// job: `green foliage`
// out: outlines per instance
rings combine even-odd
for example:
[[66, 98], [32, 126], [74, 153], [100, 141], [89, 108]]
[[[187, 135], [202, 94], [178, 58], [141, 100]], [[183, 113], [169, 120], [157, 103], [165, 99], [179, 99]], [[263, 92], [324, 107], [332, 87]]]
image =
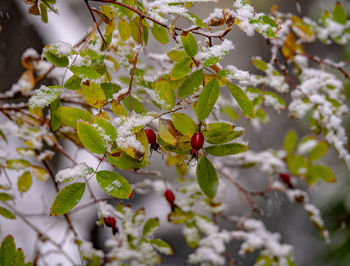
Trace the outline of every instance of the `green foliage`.
[[116, 198], [127, 199], [131, 198], [133, 194], [133, 192], [132, 188], [126, 179], [120, 175], [115, 172], [109, 171], [100, 171], [96, 173], [96, 178], [99, 185], [104, 191], [110, 195], [111, 195]]
[[189, 57], [184, 57], [184, 58], [177, 62], [174, 66], [170, 73], [170, 79], [173, 80], [178, 80], [183, 78], [186, 77], [191, 70], [193, 64], [194, 64], [191, 58]]
[[297, 145], [297, 141], [298, 141], [297, 135], [295, 131], [291, 130], [286, 135], [284, 141], [284, 149], [288, 152], [293, 152]]
[[186, 52], [189, 56], [193, 57], [197, 54], [198, 50], [198, 47], [197, 42], [192, 33], [184, 33], [181, 37], [181, 41]]
[[22, 192], [26, 192], [30, 189], [32, 182], [32, 180], [31, 175], [29, 171], [26, 171], [18, 178], [17, 185], [19, 191]]
[[216, 194], [219, 182], [216, 170], [209, 160], [204, 156], [199, 160], [196, 170], [197, 180], [200, 187], [204, 194], [210, 198], [214, 198]]
[[209, 116], [219, 96], [219, 84], [215, 78], [213, 78], [207, 83], [206, 84], [201, 92], [197, 102], [195, 103], [194, 110], [197, 116], [198, 120], [202, 121], [203, 120]]
[[158, 229], [159, 225], [159, 219], [157, 218], [151, 218], [147, 220], [143, 228], [142, 234], [146, 237], [150, 235], [153, 235], [156, 230]]
[[200, 69], [196, 71], [195, 71], [188, 76], [187, 76], [185, 80], [180, 86], [178, 89], [177, 94], [178, 97], [183, 98], [192, 94], [196, 88], [197, 89], [202, 83], [203, 81], [203, 71], [204, 70]]
[[[255, 219], [259, 219], [254, 196], [270, 197], [269, 192], [276, 190], [303, 206], [322, 235], [327, 236], [321, 218], [301, 190], [304, 184], [311, 186], [319, 181], [334, 182], [336, 178], [325, 156], [332, 145], [350, 169], [350, 160], [342, 118], [347, 111], [342, 81], [337, 73], [349, 79], [344, 63], [329, 60], [310, 51], [307, 43], [348, 44], [350, 40], [350, 30], [347, 12], [339, 1], [330, 12], [324, 12], [320, 18], [314, 20], [283, 13], [274, 5], [270, 13], [257, 12], [248, 0], [237, 0], [229, 7], [214, 10], [203, 20], [188, 10], [195, 10], [206, 2], [121, 0], [103, 3], [99, 1], [82, 3], [92, 17], [93, 26], [79, 44], [59, 42], [45, 46], [40, 56], [27, 49], [21, 61], [25, 70], [11, 90], [0, 98], [7, 103], [0, 106], [4, 119], [9, 119], [0, 127], [0, 137], [4, 145], [12, 144], [12, 135], [19, 139], [18, 158], [7, 156], [6, 149], [1, 146], [2, 161], [0, 169], [7, 177], [7, 171], [18, 176], [17, 183], [6, 177], [0, 185], [0, 215], [8, 219], [22, 218], [22, 214], [14, 207], [17, 199], [13, 190], [28, 194], [35, 180], [47, 181], [50, 175], [55, 182], [50, 163], [53, 154], [63, 154], [71, 163], [82, 167], [61, 170], [80, 176], [89, 176], [85, 183], [72, 183], [59, 191], [49, 212], [53, 216], [66, 214], [77, 205], [94, 175], [100, 188], [110, 196], [123, 200], [132, 198], [133, 193], [153, 191], [160, 193], [169, 205], [168, 222], [181, 225], [187, 245], [194, 249], [187, 260], [191, 264], [225, 264], [210, 260], [226, 258], [223, 251], [209, 245], [212, 238], [222, 247], [229, 241], [241, 241], [241, 252], [247, 253], [262, 249], [255, 263], [261, 265], [294, 265], [291, 254], [282, 256], [266, 245], [264, 238], [253, 227], [261, 223], [251, 218], [233, 222], [234, 226], [225, 226], [233, 219], [228, 211], [224, 197], [216, 197], [220, 181], [227, 190], [238, 191], [248, 204]], [[118, 231], [118, 245], [111, 242], [111, 253], [90, 249], [79, 234], [74, 236], [82, 258], [79, 264], [94, 265], [112, 264], [153, 265], [162, 263], [159, 254], [172, 255], [174, 251], [166, 241], [154, 237], [154, 233], [161, 226], [159, 218], [146, 218], [145, 209], [134, 210], [119, 203], [115, 210], [97, 197], [89, 187], [92, 203], [98, 206], [99, 224], [111, 227], [114, 234]], [[259, 130], [255, 137], [265, 144], [265, 134], [273, 134], [272, 138], [284, 130], [272, 132], [270, 125], [262, 125], [277, 117], [271, 112], [297, 119], [310, 116], [310, 129], [314, 135], [303, 137], [292, 130], [285, 135], [283, 146], [275, 149], [254, 147], [248, 152], [244, 152], [254, 143], [242, 138], [245, 129], [240, 127], [249, 123]], [[259, 74], [239, 69], [231, 62], [222, 60], [234, 47], [230, 32], [238, 27], [249, 36], [259, 33], [273, 53], [253, 57], [252, 62]], [[237, 175], [237, 182], [229, 175], [233, 168], [255, 167], [257, 178], [267, 178], [269, 186], [256, 192], [248, 190]], [[23, 253], [15, 247], [13, 239], [6, 237], [0, 249], [0, 265], [25, 265]], [[45, 24], [50, 18], [49, 11], [57, 13], [55, 0], [25, 0], [30, 14], [39, 16]], [[175, 171], [157, 172], [157, 161], [150, 158], [154, 150], [160, 153], [168, 167], [174, 167]], [[90, 152], [100, 161], [94, 169], [79, 163], [86, 158], [79, 155], [81, 150]], [[160, 52], [148, 42], [150, 32], [162, 46]], [[248, 245], [250, 234], [261, 241], [259, 247]], [[50, 241], [50, 232], [42, 232], [38, 241]], [[196, 131], [204, 134], [204, 141], [199, 140], [191, 139]], [[217, 219], [215, 223], [198, 211], [199, 204], [209, 217]], [[201, 252], [204, 246], [214, 255], [207, 258]], [[175, 185], [168, 183], [175, 173], [179, 176]], [[60, 245], [53, 252], [65, 253], [65, 246]], [[111, 170], [112, 166], [124, 171], [123, 176]], [[134, 179], [132, 175], [153, 176], [149, 178]], [[65, 216], [70, 229], [76, 225]], [[75, 145], [78, 151], [72, 153], [69, 145]], [[172, 190], [175, 195], [163, 194], [164, 190]], [[43, 252], [39, 250], [37, 260], [41, 262]], [[253, 132], [249, 126], [248, 138], [254, 137]], [[190, 169], [196, 166], [196, 180]], [[18, 103], [19, 99], [29, 99], [28, 103]], [[37, 86], [51, 83], [61, 86]], [[235, 120], [235, 125], [225, 119]], [[155, 138], [149, 130], [154, 130]]]
[[77, 205], [81, 199], [84, 193], [86, 185], [85, 183], [74, 183], [65, 187], [61, 190], [59, 192], [56, 196], [51, 208], [50, 213], [50, 215], [54, 216], [61, 215], [68, 213], [71, 209]]
[[8, 209], [1, 206], [0, 207], [0, 215], [8, 219], [16, 219], [16, 216], [10, 211]]
[[90, 151], [97, 154], [101, 154], [105, 153], [106, 150], [105, 143], [103, 136], [101, 136], [100, 132], [97, 128], [90, 124], [85, 122], [78, 122], [77, 125], [77, 130], [79, 138], [83, 145]]
[[92, 117], [91, 113], [88, 112], [78, 108], [73, 107], [69, 107], [61, 106], [63, 107], [59, 107], [56, 111], [56, 115], [57, 117], [62, 123], [75, 129], [79, 120], [90, 122], [92, 121]]
[[217, 145], [209, 146], [205, 148], [205, 151], [212, 155], [217, 156], [225, 156], [237, 154], [242, 152], [246, 150], [247, 148], [248, 147], [244, 145], [239, 143], [231, 143], [229, 144]]
[[169, 38], [167, 30], [163, 27], [155, 23], [154, 24], [151, 30], [151, 31], [155, 39], [162, 44], [167, 44], [169, 42]]
[[252, 103], [241, 88], [236, 85], [231, 83], [227, 83], [227, 86], [231, 93], [234, 98], [238, 104], [241, 108], [244, 114], [246, 114], [250, 117], [253, 118], [255, 117], [254, 108]]

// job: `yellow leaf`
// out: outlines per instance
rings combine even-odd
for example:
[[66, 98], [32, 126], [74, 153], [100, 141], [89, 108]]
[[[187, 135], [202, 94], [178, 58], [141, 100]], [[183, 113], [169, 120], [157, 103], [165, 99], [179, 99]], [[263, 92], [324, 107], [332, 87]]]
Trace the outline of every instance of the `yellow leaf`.
[[179, 131], [178, 132], [174, 126], [172, 121], [167, 119], [159, 119], [159, 129], [158, 133], [161, 138], [167, 143], [171, 145], [175, 145], [179, 140], [182, 136], [182, 135]]
[[92, 106], [96, 108], [100, 108], [104, 106], [105, 102], [105, 95], [103, 90], [99, 84], [95, 82], [93, 82], [87, 81], [83, 83], [81, 87], [81, 92], [88, 103]]
[[41, 181], [47, 182], [46, 181], [48, 180], [49, 176], [49, 175], [46, 171], [46, 170], [38, 166], [32, 166], [32, 173], [34, 177]]
[[307, 42], [312, 42], [314, 41], [316, 37], [314, 33], [310, 28], [308, 25], [304, 24], [304, 22], [300, 18], [296, 16], [292, 16], [291, 18], [292, 22], [292, 28], [295, 34], [303, 40]]

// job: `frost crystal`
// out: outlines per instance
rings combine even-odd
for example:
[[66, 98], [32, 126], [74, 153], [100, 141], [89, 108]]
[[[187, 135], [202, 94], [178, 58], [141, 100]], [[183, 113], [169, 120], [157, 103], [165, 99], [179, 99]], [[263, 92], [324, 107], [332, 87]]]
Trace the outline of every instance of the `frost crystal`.
[[62, 182], [71, 181], [77, 180], [77, 179], [86, 177], [87, 175], [92, 173], [93, 171], [93, 169], [86, 164], [84, 163], [80, 163], [75, 166], [76, 167], [64, 169], [57, 172], [56, 177], [55, 177], [58, 182]]
[[234, 49], [234, 47], [233, 43], [229, 40], [225, 39], [221, 44], [213, 46], [208, 48], [202, 52], [200, 52], [196, 55], [196, 59], [200, 61], [206, 61], [212, 58], [217, 58], [221, 60], [230, 50]]
[[33, 108], [38, 107], [43, 108], [47, 106], [59, 97], [63, 89], [55, 87], [53, 88], [49, 88], [43, 85], [41, 85], [41, 87], [37, 90], [36, 90], [34, 95], [29, 99], [29, 105]]
[[239, 254], [242, 255], [255, 251], [257, 249], [262, 249], [261, 253], [271, 257], [275, 256], [279, 258], [288, 257], [292, 256], [293, 248], [291, 245], [286, 244], [282, 244], [279, 242], [281, 237], [279, 233], [272, 233], [266, 230], [266, 229], [262, 222], [257, 220], [251, 219], [247, 219], [243, 225], [245, 231], [236, 231], [232, 232], [232, 237], [236, 239], [243, 240]]
[[144, 147], [136, 138], [135, 134], [133, 133], [133, 129], [136, 127], [145, 125], [153, 120], [153, 116], [147, 115], [141, 115], [134, 113], [128, 117], [123, 119], [120, 126], [117, 129], [118, 136], [116, 140], [117, 145], [123, 149], [133, 148], [138, 151], [144, 153], [145, 151]]

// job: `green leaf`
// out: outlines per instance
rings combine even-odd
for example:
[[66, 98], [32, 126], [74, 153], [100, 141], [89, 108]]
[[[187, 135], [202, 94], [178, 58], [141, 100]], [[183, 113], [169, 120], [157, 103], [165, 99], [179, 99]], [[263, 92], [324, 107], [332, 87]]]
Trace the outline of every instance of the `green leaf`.
[[96, 179], [99, 185], [107, 194], [111, 195], [116, 198], [124, 199], [128, 199], [132, 197], [133, 193], [132, 187], [124, 177], [115, 172], [105, 170], [103, 171], [99, 171], [96, 175]]
[[[201, 238], [200, 232], [198, 228], [194, 222], [189, 222], [191, 223], [186, 223], [186, 228], [190, 229], [188, 230], [185, 229], [184, 232], [185, 240], [188, 246], [193, 249], [197, 247], [199, 242]], [[187, 233], [185, 232], [191, 232], [189, 233], [185, 234]]]
[[11, 169], [20, 170], [18, 169], [23, 169], [27, 168], [31, 166], [30, 162], [26, 161], [28, 160], [20, 159], [11, 159], [6, 161], [7, 167], [7, 168]]
[[55, 66], [58, 67], [67, 67], [69, 63], [69, 60], [67, 56], [56, 54], [52, 51], [48, 50], [47, 49], [44, 53], [46, 59]]
[[194, 217], [195, 215], [194, 213], [190, 211], [188, 212], [183, 211], [179, 208], [176, 207], [175, 210], [170, 213], [168, 217], [169, 221], [170, 222], [174, 224], [182, 224], [188, 221]]
[[178, 80], [183, 78], [187, 76], [187, 75], [191, 70], [192, 65], [194, 64], [191, 58], [189, 57], [185, 57], [175, 64], [173, 68], [170, 73], [170, 76], [169, 76], [171, 80]]
[[284, 149], [288, 152], [293, 152], [295, 150], [298, 140], [298, 138], [296, 133], [293, 129], [286, 134], [286, 135], [284, 139]]
[[[13, 265], [16, 266], [24, 266], [26, 265], [25, 262], [24, 254], [22, 250], [21, 249], [17, 249], [15, 253], [14, 260], [14, 261]], [[30, 264], [28, 263], [29, 265], [33, 265], [30, 263]]]
[[0, 192], [0, 201], [2, 201], [13, 200], [13, 196], [9, 194], [4, 192]]
[[74, 183], [65, 187], [61, 190], [58, 193], [53, 203], [50, 211], [50, 215], [53, 216], [62, 215], [67, 213], [75, 206], [76, 206], [81, 199], [84, 193], [86, 185], [85, 183]]
[[187, 32], [181, 35], [181, 41], [186, 52], [189, 56], [193, 57], [197, 54], [198, 50], [198, 47], [197, 42], [192, 33], [188, 32]]
[[40, 12], [41, 20], [45, 23], [49, 22], [48, 21], [47, 8], [44, 3], [41, 2], [40, 5]]
[[199, 96], [198, 100], [195, 104], [194, 110], [196, 114], [199, 121], [201, 121], [207, 118], [211, 112], [219, 96], [219, 84], [215, 78], [214, 78], [207, 82]]
[[244, 145], [239, 143], [229, 143], [229, 144], [209, 146], [205, 148], [205, 151], [212, 155], [217, 156], [224, 156], [237, 154], [243, 152], [247, 149], [247, 146]]
[[59, 117], [57, 115], [57, 111], [58, 109], [61, 105], [60, 99], [56, 99], [55, 101], [50, 104], [50, 124], [53, 131], [56, 131], [61, 125], [61, 121]]
[[171, 51], [167, 53], [167, 55], [173, 62], [177, 62], [186, 57], [187, 57], [187, 55], [185, 51], [179, 50], [171, 50]]
[[231, 120], [237, 120], [239, 117], [235, 110], [229, 105], [226, 105], [222, 107], [221, 111], [225, 113]]
[[90, 151], [97, 154], [102, 154], [106, 151], [104, 139], [100, 134], [99, 130], [90, 124], [89, 124], [85, 122], [78, 122], [77, 125], [77, 130], [79, 138], [83, 145]]
[[11, 159], [6, 161], [7, 167], [7, 168], [12, 169], [18, 170], [23, 169], [30, 167], [30, 162], [26, 161], [28, 160], [20, 159]]
[[167, 44], [169, 41], [168, 31], [163, 27], [159, 25], [156, 23], [154, 23], [152, 28], [151, 31], [155, 39], [162, 44]]
[[290, 154], [287, 158], [287, 163], [289, 170], [293, 175], [300, 176], [305, 176], [307, 172], [308, 168], [307, 162], [305, 158], [304, 157], [300, 155], [296, 155]]
[[327, 152], [329, 148], [329, 145], [324, 141], [320, 141], [310, 152], [308, 156], [309, 160], [317, 160], [322, 158]]
[[254, 66], [258, 69], [264, 72], [268, 69], [268, 65], [262, 60], [258, 58], [254, 58], [252, 61]]
[[265, 105], [268, 105], [272, 106], [275, 110], [282, 110], [286, 108], [285, 102], [280, 96], [273, 92], [269, 91], [265, 91], [264, 94], [265, 101]]
[[159, 239], [153, 239], [152, 238], [151, 243], [157, 251], [163, 254], [168, 255], [173, 255], [174, 253], [171, 247], [168, 243], [163, 240]]
[[31, 188], [32, 180], [31, 175], [29, 171], [26, 171], [18, 178], [17, 185], [19, 191], [23, 193], [29, 190], [30, 186]]
[[117, 129], [107, 120], [103, 118], [97, 117], [94, 118], [94, 123], [98, 125], [98, 126], [102, 128], [106, 136], [107, 135], [110, 139], [110, 144], [114, 143], [116, 138], [117, 138]]
[[195, 71], [186, 78], [185, 80], [178, 89], [177, 94], [178, 97], [183, 98], [194, 93], [192, 92], [201, 85], [203, 81], [203, 71], [204, 70], [200, 69], [196, 71]]
[[76, 75], [72, 75], [64, 84], [64, 87], [70, 90], [76, 90], [80, 89], [81, 85], [82, 78], [81, 78]]
[[123, 41], [125, 41], [130, 37], [131, 33], [130, 25], [129, 24], [126, 20], [122, 19], [120, 19], [118, 23], [118, 29], [120, 36]]
[[146, 158], [145, 158], [140, 162], [136, 159], [133, 158], [127, 154], [123, 151], [118, 151], [112, 156], [108, 155], [107, 158], [112, 164], [118, 168], [123, 170], [138, 169], [145, 167], [149, 164]]
[[111, 99], [113, 98], [113, 94], [117, 93], [121, 88], [118, 84], [107, 82], [100, 84], [104, 92], [106, 99], [106, 100]]
[[16, 219], [16, 217], [12, 212], [5, 208], [1, 206], [0, 207], [0, 215], [8, 219]]
[[3, 266], [18, 266], [14, 264], [13, 265], [15, 255], [16, 253], [16, 248], [15, 244], [14, 239], [11, 235], [8, 235], [8, 236], [4, 238], [1, 244], [0, 253], [0, 265]]
[[211, 144], [220, 144], [228, 142], [240, 136], [244, 133], [244, 130], [240, 130], [234, 131], [235, 126], [231, 124], [222, 122], [215, 122], [217, 123], [212, 123], [208, 125], [208, 129], [207, 131], [203, 131], [203, 133], [207, 142]]
[[57, 117], [61, 120], [62, 123], [75, 129], [77, 125], [77, 121], [80, 120], [91, 122], [92, 120], [92, 114], [88, 112], [78, 108], [72, 107], [65, 107], [63, 106], [58, 108], [56, 113]]
[[309, 169], [307, 181], [310, 181], [311, 179], [311, 183], [316, 182], [317, 182], [318, 179], [321, 179], [326, 182], [334, 182], [335, 180], [335, 176], [333, 172], [329, 167], [322, 165], [311, 165]]
[[338, 23], [345, 25], [347, 20], [347, 15], [343, 7], [340, 3], [339, 0], [335, 5], [333, 11], [333, 19]]
[[185, 13], [187, 14], [183, 14], [183, 18], [184, 17], [194, 23], [198, 26], [202, 28], [208, 28], [208, 27], [199, 17], [194, 14], [190, 12]]
[[173, 124], [176, 129], [183, 135], [192, 135], [196, 132], [198, 131], [198, 127], [194, 121], [193, 122], [192, 118], [187, 115], [183, 113], [174, 113], [172, 116]]
[[241, 88], [236, 85], [231, 83], [227, 83], [227, 86], [230, 91], [232, 95], [235, 99], [238, 104], [241, 108], [243, 112], [243, 113], [247, 114], [250, 118], [254, 118], [255, 117], [254, 108], [252, 103], [249, 99], [245, 93]]
[[174, 106], [176, 102], [176, 97], [174, 89], [170, 86], [170, 81], [163, 80], [156, 82], [154, 85], [154, 90], [158, 98], [161, 100], [163, 108], [164, 108], [170, 111]]
[[207, 197], [211, 198], [211, 199], [215, 197], [217, 190], [219, 182], [216, 170], [209, 160], [204, 156], [202, 156], [197, 165], [196, 171], [197, 181], [201, 189]]
[[59, 98], [62, 91], [62, 90], [61, 86], [49, 86], [49, 87], [42, 85], [39, 89], [35, 90], [35, 94], [29, 99], [29, 104], [30, 108], [37, 108], [35, 107], [43, 108], [47, 106]]
[[150, 236], [154, 234], [154, 232], [158, 229], [159, 225], [159, 219], [157, 218], [151, 218], [147, 220], [143, 228], [143, 232], [142, 233], [144, 237]]
[[[146, 113], [147, 111], [143, 105], [139, 100], [132, 96], [131, 99], [132, 104], [134, 111], [138, 114]], [[129, 99], [129, 96], [127, 96], [123, 99], [123, 103], [126, 108], [130, 111], [131, 111]]]
[[88, 79], [99, 79], [101, 76], [101, 74], [95, 70], [95, 69], [90, 66], [84, 65], [79, 66], [73, 65], [75, 66], [71, 66], [70, 69], [74, 74], [80, 77]]

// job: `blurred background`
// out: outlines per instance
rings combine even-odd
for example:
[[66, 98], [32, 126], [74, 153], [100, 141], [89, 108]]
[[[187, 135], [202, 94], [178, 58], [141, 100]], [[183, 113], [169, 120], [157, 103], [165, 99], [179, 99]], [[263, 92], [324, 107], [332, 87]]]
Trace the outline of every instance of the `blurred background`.
[[[331, 150], [324, 159], [336, 174], [337, 183], [319, 183], [309, 188], [312, 203], [320, 208], [327, 228], [331, 233], [331, 244], [325, 244], [317, 230], [301, 207], [290, 203], [282, 194], [269, 193], [269, 199], [256, 198], [258, 204], [264, 211], [262, 218], [268, 230], [280, 232], [282, 236], [281, 242], [294, 245], [297, 265], [350, 265], [350, 176], [343, 162], [337, 159], [335, 151]], [[26, 48], [33, 47], [40, 55], [43, 45], [61, 40], [74, 44], [92, 27], [92, 20], [82, 0], [60, 0], [57, 5], [60, 15], [49, 13], [49, 24], [43, 24], [38, 17], [28, 16], [26, 5], [20, 0], [2, 1], [0, 3], [0, 92], [8, 90], [18, 79], [24, 70], [21, 64], [21, 57]], [[244, 118], [235, 123], [246, 128], [245, 137], [253, 151], [260, 151], [267, 148], [282, 149], [284, 136], [290, 129], [295, 129], [300, 137], [310, 133], [307, 119], [296, 121], [288, 118], [287, 110], [278, 115], [273, 109], [267, 109], [272, 120], [257, 132]], [[48, 232], [55, 238], [60, 239], [65, 230], [63, 219], [51, 218], [47, 216], [47, 212], [56, 194], [53, 184], [36, 181], [28, 193], [18, 196], [17, 208], [28, 214], [28, 218], [40, 228]], [[186, 265], [186, 259], [191, 250], [186, 244], [181, 234], [181, 227], [167, 224], [168, 205], [160, 195], [136, 195], [130, 202], [134, 209], [145, 207], [148, 217], [159, 216], [162, 226], [158, 236], [169, 242], [174, 249], [176, 256], [164, 257], [161, 265]], [[270, 58], [270, 48], [258, 33], [249, 38], [237, 28], [231, 31], [227, 37], [233, 41], [235, 48], [223, 61], [222, 65], [231, 64], [245, 70], [256, 71], [252, 66], [251, 57], [258, 55], [267, 60]], [[273, 4], [277, 5], [280, 12], [297, 14], [299, 17], [308, 16], [314, 19], [319, 18], [323, 10], [332, 10], [335, 0], [329, 0], [263, 0], [250, 0], [257, 12], [268, 12]], [[104, 240], [112, 231], [96, 226], [97, 213], [95, 206], [72, 214], [72, 220], [84, 238], [92, 241], [96, 249], [104, 249]], [[35, 239], [28, 227], [19, 220], [9, 221], [0, 216], [0, 240], [10, 233], [15, 237], [17, 246], [22, 247], [28, 260], [33, 258]], [[306, 46], [308, 53], [337, 61], [344, 61], [350, 58], [350, 46], [326, 45], [317, 43]], [[259, 172], [249, 169], [239, 173], [244, 179], [241, 183], [248, 189], [258, 189], [264, 186]], [[193, 11], [203, 19], [216, 7], [223, 8], [232, 6], [232, 1], [218, 1], [217, 3], [203, 4], [194, 4]], [[230, 212], [238, 215], [246, 213], [250, 206], [243, 202], [237, 191], [227, 197]], [[239, 243], [234, 241], [226, 248], [239, 265], [252, 265], [258, 254], [257, 252], [242, 258], [238, 255]], [[176, 171], [167, 169], [159, 154], [155, 153], [151, 160], [152, 169], [158, 169], [166, 173], [169, 181], [176, 179]], [[89, 166], [97, 166], [97, 161], [88, 154], [67, 145], [68, 152], [77, 156], [78, 161], [89, 161]], [[55, 171], [71, 165], [65, 158], [55, 157], [51, 165]], [[150, 39], [149, 47], [155, 52], [161, 53], [169, 50], [169, 46], [162, 46]], [[50, 258], [50, 266], [60, 263], [67, 265], [65, 260], [53, 254]], [[131, 182], [141, 180], [141, 176], [134, 176], [123, 173]], [[343, 0], [342, 4], [350, 15], [350, 2]], [[8, 146], [17, 147], [18, 142], [10, 137]], [[64, 245], [68, 248], [72, 247], [71, 254], [78, 255], [68, 240]], [[350, 119], [347, 117], [345, 126], [350, 136]], [[350, 96], [350, 86], [346, 84], [345, 92]], [[103, 191], [96, 189], [98, 196], [104, 196]], [[4, 182], [4, 176], [0, 175], [0, 183]], [[15, 181], [17, 177], [14, 172], [12, 177]], [[90, 200], [84, 197], [85, 202]]]

